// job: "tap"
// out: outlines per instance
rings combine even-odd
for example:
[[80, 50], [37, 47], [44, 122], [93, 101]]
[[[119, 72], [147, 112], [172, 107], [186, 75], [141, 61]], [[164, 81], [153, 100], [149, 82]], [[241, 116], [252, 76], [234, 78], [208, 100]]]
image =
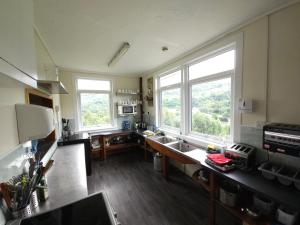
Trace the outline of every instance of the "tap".
[[181, 137], [182, 136], [177, 136], [176, 139], [179, 143], [186, 143], [188, 142]]

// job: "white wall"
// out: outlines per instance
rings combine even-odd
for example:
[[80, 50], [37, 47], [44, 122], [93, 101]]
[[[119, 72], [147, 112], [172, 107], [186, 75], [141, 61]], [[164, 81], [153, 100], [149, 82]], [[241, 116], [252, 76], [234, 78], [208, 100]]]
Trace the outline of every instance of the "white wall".
[[[264, 121], [271, 121], [295, 123], [300, 124], [300, 103], [298, 99], [300, 95], [300, 88], [298, 87], [300, 82], [300, 69], [299, 65], [300, 59], [300, 2], [289, 7], [262, 18], [202, 48], [169, 64], [150, 74], [144, 75], [144, 92], [146, 91], [145, 86], [147, 78], [154, 76], [204, 54], [211, 48], [215, 48], [225, 40], [242, 33], [244, 38], [243, 67], [242, 97], [253, 99], [254, 103], [254, 112], [242, 114], [242, 125], [255, 127], [257, 122]], [[145, 111], [150, 111], [154, 113], [154, 107], [146, 107]]]
[[[256, 127], [257, 122], [280, 122], [300, 124], [300, 87], [299, 89], [300, 80], [300, 2], [291, 6], [264, 17], [225, 36], [214, 42], [168, 64], [151, 73], [143, 76], [144, 92], [146, 94], [146, 80], [151, 77], [173, 68], [201, 55], [205, 54], [209, 49], [218, 47], [225, 40], [239, 34], [243, 34], [243, 60], [242, 97], [254, 100], [254, 112], [242, 114], [241, 123], [242, 126]], [[196, 168], [189, 166], [182, 167], [176, 164], [176, 166], [190, 175]], [[149, 111], [155, 114], [155, 108], [146, 106], [144, 111]]]
[[270, 16], [269, 29], [269, 66], [268, 91], [268, 121], [274, 121], [300, 124], [300, 87], [299, 89], [300, 81], [300, 3], [299, 3], [293, 7], [290, 7], [275, 14]]

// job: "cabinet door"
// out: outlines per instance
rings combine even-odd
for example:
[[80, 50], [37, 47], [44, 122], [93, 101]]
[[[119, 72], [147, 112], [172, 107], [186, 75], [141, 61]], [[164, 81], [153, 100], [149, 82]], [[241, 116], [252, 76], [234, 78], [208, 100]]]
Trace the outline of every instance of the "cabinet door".
[[[0, 39], [0, 56], [13, 65], [26, 73], [30, 76], [35, 79], [37, 78], [36, 71], [36, 61], [33, 31], [33, 4], [31, 0], [22, 1], [18, 0], [0, 0], [0, 28], [1, 32]], [[7, 74], [11, 76], [11, 74]]]

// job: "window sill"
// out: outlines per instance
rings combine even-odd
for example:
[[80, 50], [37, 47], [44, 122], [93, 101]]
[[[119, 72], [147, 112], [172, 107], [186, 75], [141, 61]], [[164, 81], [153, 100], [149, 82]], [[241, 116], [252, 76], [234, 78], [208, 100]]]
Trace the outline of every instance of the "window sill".
[[211, 141], [213, 140], [206, 139], [202, 137], [194, 135], [183, 135], [182, 138], [188, 142], [192, 144], [194, 144], [198, 146], [200, 146], [204, 148], [207, 148], [209, 144], [211, 144], [218, 148], [222, 148], [227, 145], [226, 143], [222, 144], [217, 142]]
[[179, 136], [180, 134], [180, 130], [178, 129], [179, 130], [175, 129], [169, 129], [165, 127], [159, 127], [158, 130], [162, 131], [166, 134], [172, 136]]

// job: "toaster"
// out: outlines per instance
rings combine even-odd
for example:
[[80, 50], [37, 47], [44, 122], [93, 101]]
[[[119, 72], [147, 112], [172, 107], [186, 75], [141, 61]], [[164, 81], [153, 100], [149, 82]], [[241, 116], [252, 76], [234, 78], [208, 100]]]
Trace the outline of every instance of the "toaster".
[[247, 170], [251, 170], [254, 166], [255, 162], [255, 147], [249, 145], [243, 144], [235, 143], [225, 150], [225, 154], [224, 152], [226, 158], [230, 158], [235, 165], [236, 168], [247, 171]]

